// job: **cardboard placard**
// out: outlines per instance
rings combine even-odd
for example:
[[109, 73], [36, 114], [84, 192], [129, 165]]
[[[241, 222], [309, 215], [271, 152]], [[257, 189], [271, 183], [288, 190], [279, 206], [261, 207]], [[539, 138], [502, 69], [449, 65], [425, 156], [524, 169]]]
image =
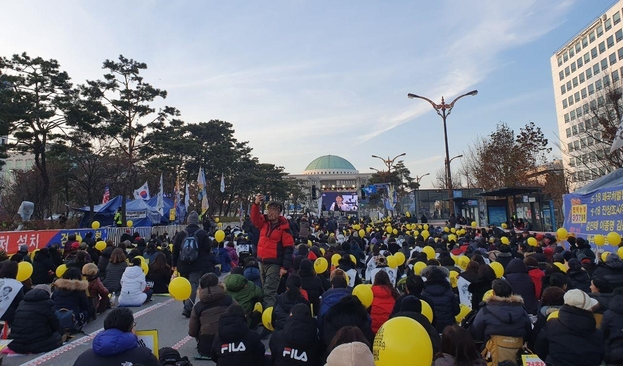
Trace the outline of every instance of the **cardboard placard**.
[[159, 355], [158, 352], [159, 348], [158, 335], [158, 330], [136, 330], [135, 333], [138, 338], [139, 347], [140, 346], [146, 347], [150, 349], [157, 359], [159, 359]]
[[528, 355], [522, 355], [522, 361], [524, 366], [546, 366], [546, 363], [539, 358], [536, 354], [532, 354]]

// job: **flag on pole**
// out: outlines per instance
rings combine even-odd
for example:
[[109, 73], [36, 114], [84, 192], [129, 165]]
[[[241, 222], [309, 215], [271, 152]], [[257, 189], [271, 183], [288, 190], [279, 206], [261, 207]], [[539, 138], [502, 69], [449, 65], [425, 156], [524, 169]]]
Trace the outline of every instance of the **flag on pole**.
[[610, 153], [612, 153], [616, 150], [622, 147], [623, 147], [623, 119], [622, 119], [616, 132], [610, 151]]
[[174, 203], [173, 207], [176, 208], [177, 208], [180, 203], [181, 198], [181, 194], [179, 188], [179, 174], [176, 179], [176, 182], [174, 190]]
[[189, 201], [190, 197], [189, 192], [188, 182], [186, 182], [185, 187], [185, 194], [184, 203], [186, 211], [188, 211], [189, 205]]
[[224, 193], [225, 189], [224, 174], [222, 173], [220, 185], [220, 189], [221, 193]]
[[109, 202], [110, 198], [110, 194], [109, 187], [107, 184], [105, 187], [105, 191], [103, 195], [102, 204]]
[[209, 208], [207, 195], [207, 191], [205, 175], [203, 168], [200, 168], [197, 180], [199, 193], [198, 194], [198, 198], [200, 202], [201, 200], [201, 208], [202, 214]]
[[149, 200], [151, 197], [149, 191], [148, 182], [146, 181], [141, 187], [136, 190], [134, 190], [134, 198], [136, 199]]
[[157, 198], [157, 207], [156, 207], [161, 216], [165, 215], [164, 214], [164, 201], [163, 182], [163, 174], [161, 173], [159, 190]]

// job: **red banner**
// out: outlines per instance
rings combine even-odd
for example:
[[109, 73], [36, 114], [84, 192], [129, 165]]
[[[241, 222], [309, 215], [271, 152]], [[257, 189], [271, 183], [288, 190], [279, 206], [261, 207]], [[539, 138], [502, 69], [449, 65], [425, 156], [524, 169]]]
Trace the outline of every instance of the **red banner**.
[[58, 234], [60, 230], [46, 230], [44, 231], [31, 231], [9, 232], [0, 232], [0, 248], [5, 250], [8, 254], [16, 253], [18, 250], [20, 245], [28, 245], [29, 251], [30, 252], [36, 249], [43, 248]]

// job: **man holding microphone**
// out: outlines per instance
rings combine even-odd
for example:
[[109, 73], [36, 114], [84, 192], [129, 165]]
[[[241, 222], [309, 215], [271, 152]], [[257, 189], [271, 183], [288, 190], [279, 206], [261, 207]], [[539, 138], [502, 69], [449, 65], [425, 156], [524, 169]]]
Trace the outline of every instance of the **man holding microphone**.
[[292, 262], [294, 240], [291, 233], [289, 223], [281, 214], [283, 208], [281, 204], [271, 200], [267, 205], [267, 214], [262, 214], [260, 208], [264, 201], [264, 196], [261, 194], [257, 194], [251, 209], [250, 217], [253, 224], [259, 231], [259, 240], [257, 250], [257, 258], [260, 265], [260, 273], [264, 294], [264, 304], [265, 308], [270, 307], [275, 305], [277, 295], [277, 291], [280, 283], [280, 277], [287, 274]]

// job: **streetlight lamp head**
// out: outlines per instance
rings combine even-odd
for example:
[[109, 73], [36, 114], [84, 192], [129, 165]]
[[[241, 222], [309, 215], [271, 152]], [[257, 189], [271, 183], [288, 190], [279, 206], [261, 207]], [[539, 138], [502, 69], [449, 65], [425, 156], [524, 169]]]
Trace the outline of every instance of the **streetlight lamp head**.
[[474, 91], [470, 91], [470, 92], [466, 94], [472, 96], [476, 96], [478, 94], [478, 90], [472, 90]]
[[407, 153], [403, 153], [397, 156], [398, 157], [405, 156], [406, 154]]
[[420, 98], [419, 96], [411, 93], [408, 93], [407, 97], [408, 97], [409, 99]]

